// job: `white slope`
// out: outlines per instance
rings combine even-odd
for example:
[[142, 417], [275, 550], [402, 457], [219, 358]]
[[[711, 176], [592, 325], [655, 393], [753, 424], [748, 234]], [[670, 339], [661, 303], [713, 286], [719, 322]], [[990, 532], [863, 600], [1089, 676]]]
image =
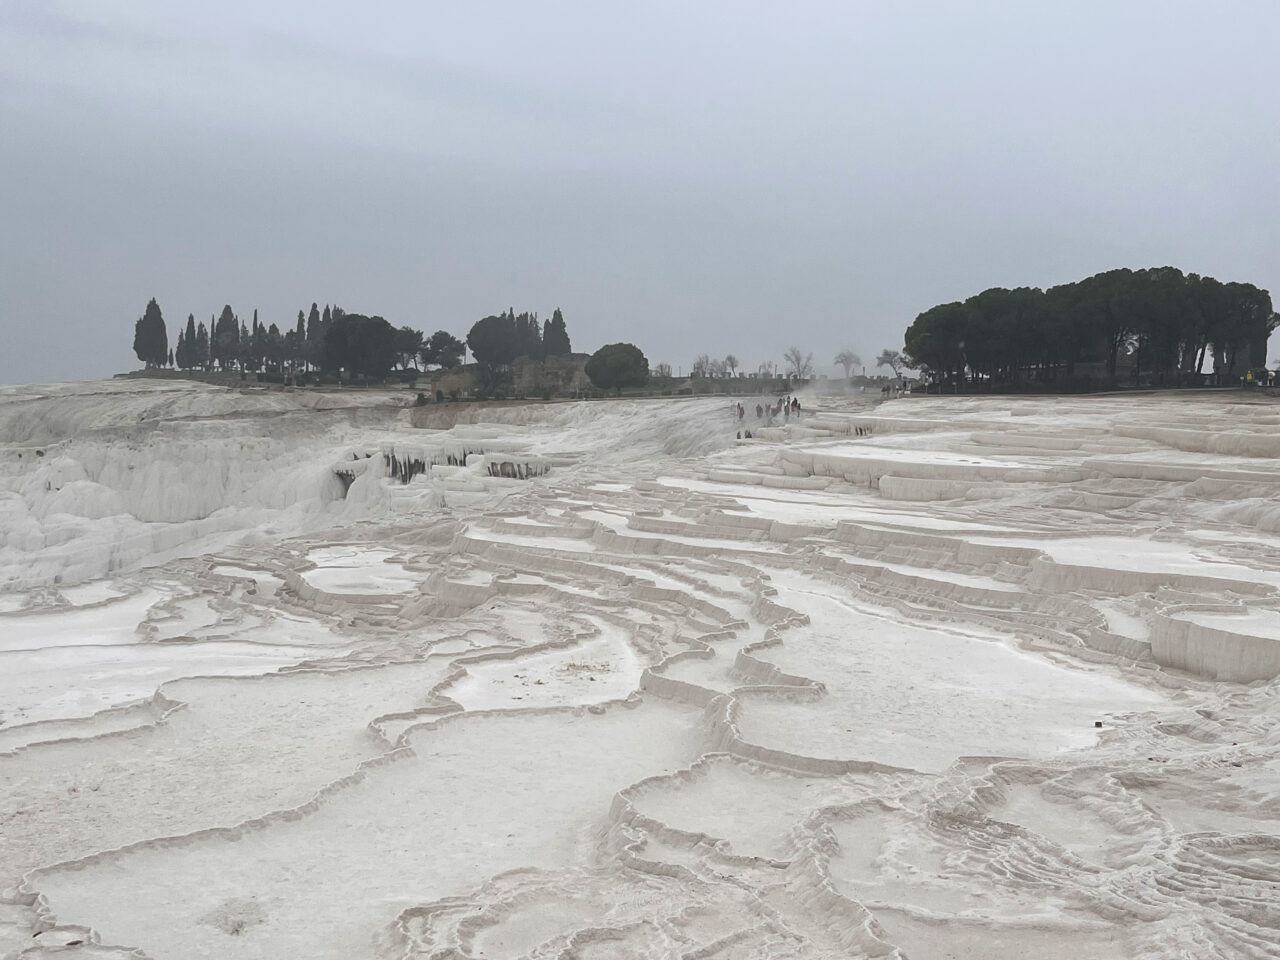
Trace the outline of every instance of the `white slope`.
[[1280, 957], [1280, 480], [1267, 459], [1280, 440], [1280, 405], [1236, 394], [1034, 399], [914, 398], [881, 404], [812, 395], [798, 421], [737, 421], [724, 398], [431, 408], [412, 414], [400, 393], [247, 391], [132, 381], [0, 389], [0, 958], [148, 957], [763, 958]]

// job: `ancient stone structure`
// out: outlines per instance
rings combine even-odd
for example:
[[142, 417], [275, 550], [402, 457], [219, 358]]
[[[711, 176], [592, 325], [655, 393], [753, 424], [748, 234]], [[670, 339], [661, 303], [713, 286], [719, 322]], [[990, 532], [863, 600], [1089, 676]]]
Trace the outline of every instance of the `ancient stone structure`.
[[[537, 360], [526, 357], [517, 358], [509, 368], [509, 376], [501, 391], [514, 397], [571, 396], [592, 388], [584, 370], [589, 354], [569, 354]], [[482, 388], [479, 365], [472, 363], [446, 370], [430, 371], [430, 399], [473, 399]]]

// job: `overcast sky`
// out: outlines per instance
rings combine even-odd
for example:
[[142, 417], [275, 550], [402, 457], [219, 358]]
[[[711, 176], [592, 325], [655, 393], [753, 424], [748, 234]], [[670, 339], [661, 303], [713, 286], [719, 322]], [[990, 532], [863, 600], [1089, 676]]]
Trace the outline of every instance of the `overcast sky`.
[[286, 327], [312, 300], [459, 337], [489, 312], [562, 309], [576, 350], [624, 339], [686, 371], [696, 354], [735, 354], [750, 371], [795, 343], [827, 371], [836, 351], [901, 348], [903, 330], [921, 310], [995, 286], [1048, 286], [1114, 267], [1167, 265], [1280, 291], [1280, 2], [877, 3], [734, 2], [188, 3], [181, 0], [0, 0], [0, 383], [98, 377], [135, 367], [131, 327], [154, 295], [174, 336], [189, 312], [206, 321], [224, 305]]

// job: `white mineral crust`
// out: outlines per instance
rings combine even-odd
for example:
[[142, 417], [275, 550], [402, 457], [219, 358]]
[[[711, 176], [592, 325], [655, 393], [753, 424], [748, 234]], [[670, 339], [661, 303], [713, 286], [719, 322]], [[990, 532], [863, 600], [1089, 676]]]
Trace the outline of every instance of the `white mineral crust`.
[[1280, 957], [1280, 402], [1232, 393], [1066, 398], [911, 398], [884, 403], [806, 395], [803, 416], [785, 423], [738, 422], [725, 398], [411, 408], [384, 391], [286, 392], [132, 380], [0, 389], [0, 958], [290, 958], [918, 958], [1081, 960]]

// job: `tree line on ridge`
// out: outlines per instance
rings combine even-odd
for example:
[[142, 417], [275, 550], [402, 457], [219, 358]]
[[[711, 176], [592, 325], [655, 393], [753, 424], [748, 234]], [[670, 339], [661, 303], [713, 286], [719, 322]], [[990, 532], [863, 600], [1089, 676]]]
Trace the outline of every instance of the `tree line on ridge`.
[[[1169, 267], [1136, 270], [1116, 269], [1052, 288], [992, 288], [962, 301], [937, 305], [920, 314], [904, 333], [905, 354], [933, 381], [961, 389], [1039, 385], [1068, 389], [1098, 382], [1099, 376], [1079, 377], [1077, 367], [1088, 364], [1105, 371], [1105, 380], [1115, 383], [1122, 364], [1131, 383], [1146, 382], [1156, 386], [1177, 386], [1203, 382], [1232, 383], [1247, 371], [1265, 364], [1268, 337], [1279, 321], [1268, 292], [1248, 283], [1226, 282]], [[1211, 372], [1204, 374], [1206, 360], [1210, 361]]]
[[135, 325], [133, 351], [148, 368], [171, 366], [184, 370], [260, 371], [270, 374], [315, 370], [324, 373], [382, 379], [398, 364], [402, 370], [422, 365], [452, 368], [461, 362], [468, 346], [481, 366], [496, 370], [523, 356], [538, 359], [572, 352], [563, 313], [557, 308], [551, 318], [540, 324], [536, 313], [509, 312], [484, 318], [473, 325], [465, 343], [443, 329], [428, 336], [410, 326], [394, 327], [382, 317], [350, 313], [338, 306], [312, 304], [309, 313], [299, 309], [295, 326], [282, 332], [276, 324], [260, 324], [256, 309], [248, 325], [228, 305], [206, 325], [189, 315], [171, 350], [162, 311], [153, 297]]

